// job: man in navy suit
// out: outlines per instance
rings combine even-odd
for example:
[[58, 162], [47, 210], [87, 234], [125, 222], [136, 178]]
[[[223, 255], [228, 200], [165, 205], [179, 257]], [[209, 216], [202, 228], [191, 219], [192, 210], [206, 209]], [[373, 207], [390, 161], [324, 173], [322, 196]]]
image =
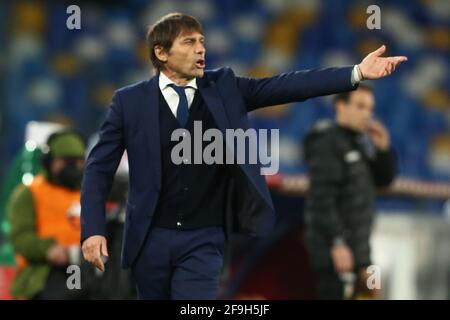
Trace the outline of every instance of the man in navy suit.
[[117, 90], [100, 131], [100, 138], [87, 159], [81, 194], [82, 247], [85, 259], [104, 271], [102, 256], [108, 256], [105, 234], [105, 202], [111, 189], [112, 179], [125, 149], [128, 155], [130, 180], [122, 256], [122, 267], [130, 267], [137, 283], [139, 297], [145, 299], [216, 299], [222, 265], [225, 240], [231, 232], [259, 236], [269, 233], [275, 221], [274, 209], [264, 177], [260, 173], [260, 164], [193, 164], [187, 159], [177, 166], [171, 158], [171, 151], [175, 145], [170, 136], [174, 130], [183, 129], [186, 134], [193, 133], [194, 121], [201, 121], [203, 129], [217, 129], [224, 134], [227, 129], [250, 129], [246, 113], [259, 108], [298, 101], [355, 89], [362, 79], [376, 79], [389, 75], [406, 57], [379, 57], [385, 50], [384, 46], [369, 55], [357, 66], [291, 72], [268, 78], [257, 79], [236, 76], [228, 67], [205, 72], [205, 52], [203, 31], [199, 22], [191, 16], [176, 13], [167, 15], [150, 27], [147, 36], [152, 63], [158, 74], [150, 79]]

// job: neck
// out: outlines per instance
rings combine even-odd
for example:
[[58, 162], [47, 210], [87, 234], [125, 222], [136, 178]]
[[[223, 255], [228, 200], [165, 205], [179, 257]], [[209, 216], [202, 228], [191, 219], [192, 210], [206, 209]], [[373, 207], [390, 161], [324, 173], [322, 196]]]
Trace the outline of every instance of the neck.
[[183, 76], [176, 72], [171, 70], [166, 69], [161, 71], [166, 76], [171, 80], [177, 85], [180, 86], [184, 86], [188, 84], [194, 77], [189, 77]]
[[347, 125], [345, 119], [344, 119], [338, 114], [336, 117], [336, 122], [339, 126], [343, 127], [347, 127]]

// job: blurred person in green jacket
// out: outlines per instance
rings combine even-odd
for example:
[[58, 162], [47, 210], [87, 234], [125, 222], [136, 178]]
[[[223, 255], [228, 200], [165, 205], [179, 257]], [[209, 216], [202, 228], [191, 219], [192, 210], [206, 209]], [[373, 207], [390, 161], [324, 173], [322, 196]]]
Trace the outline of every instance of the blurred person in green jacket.
[[43, 169], [42, 173], [37, 175], [30, 184], [17, 186], [10, 197], [7, 207], [7, 214], [10, 225], [10, 240], [15, 251], [18, 270], [17, 276], [12, 285], [11, 294], [15, 299], [66, 299], [81, 298], [85, 291], [76, 289], [70, 290], [67, 286], [67, 280], [70, 274], [66, 273], [67, 267], [72, 264], [78, 264], [80, 255], [80, 190], [86, 147], [84, 139], [74, 131], [66, 130], [53, 133], [47, 141], [47, 146], [42, 159]]

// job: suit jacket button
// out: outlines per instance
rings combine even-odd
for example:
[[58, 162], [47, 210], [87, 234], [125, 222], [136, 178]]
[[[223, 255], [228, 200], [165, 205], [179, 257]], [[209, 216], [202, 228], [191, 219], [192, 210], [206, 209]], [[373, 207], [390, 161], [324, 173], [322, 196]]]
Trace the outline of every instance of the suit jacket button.
[[180, 227], [182, 226], [181, 222], [177, 222], [177, 226]]

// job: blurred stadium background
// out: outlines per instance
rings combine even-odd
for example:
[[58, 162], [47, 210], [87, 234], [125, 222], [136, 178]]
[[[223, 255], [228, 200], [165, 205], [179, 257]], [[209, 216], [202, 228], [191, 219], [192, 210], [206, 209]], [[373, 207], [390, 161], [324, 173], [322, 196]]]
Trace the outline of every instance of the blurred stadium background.
[[[151, 71], [145, 39], [145, 28], [164, 14], [175, 11], [192, 14], [203, 23], [206, 38], [207, 68], [230, 66], [240, 75], [265, 76], [295, 69], [308, 69], [322, 66], [355, 64], [381, 44], [387, 44], [389, 55], [406, 55], [410, 59], [391, 76], [375, 83], [376, 115], [388, 126], [398, 157], [399, 179], [390, 193], [382, 195], [377, 203], [379, 210], [373, 236], [373, 259], [383, 270], [383, 299], [450, 299], [450, 121], [449, 65], [450, 37], [450, 2], [446, 0], [394, 1], [302, 0], [226, 0], [158, 1], [130, 0], [122, 1], [0, 1], [0, 177], [2, 192], [0, 207], [0, 297], [7, 298], [7, 286], [14, 273], [14, 260], [7, 240], [8, 224], [4, 215], [5, 204], [13, 186], [20, 182], [26, 182], [35, 171], [34, 145], [25, 142], [45, 133], [32, 130], [33, 122], [54, 122], [75, 127], [88, 138], [94, 134], [105, 114], [114, 90], [129, 83], [149, 78]], [[333, 116], [330, 98], [324, 97], [297, 104], [274, 107], [251, 115], [255, 128], [280, 128], [280, 175], [270, 180], [276, 205], [284, 222], [271, 241], [244, 258], [245, 246], [235, 252], [223, 292], [229, 297], [296, 299], [314, 297], [314, 283], [301, 237], [303, 196], [306, 188], [302, 158], [301, 141], [306, 132], [317, 119]], [[366, 26], [366, 7], [376, 3], [381, 9], [381, 30], [368, 30]], [[81, 30], [67, 30], [66, 24], [68, 4], [78, 4], [81, 9]]]

